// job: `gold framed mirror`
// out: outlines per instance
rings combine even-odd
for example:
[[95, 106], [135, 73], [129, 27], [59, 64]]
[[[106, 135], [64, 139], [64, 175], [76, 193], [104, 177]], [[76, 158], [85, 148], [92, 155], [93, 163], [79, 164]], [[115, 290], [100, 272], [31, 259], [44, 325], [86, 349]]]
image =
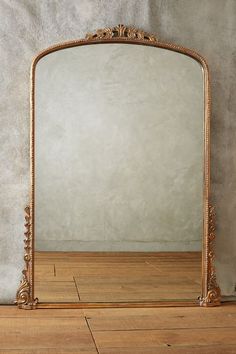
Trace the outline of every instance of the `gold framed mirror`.
[[33, 62], [31, 72], [31, 204], [26, 208], [25, 257], [25, 267], [22, 280], [16, 296], [16, 303], [20, 308], [29, 309], [40, 307], [66, 308], [93, 307], [119, 307], [191, 305], [214, 306], [220, 304], [220, 290], [217, 284], [214, 265], [215, 213], [209, 202], [210, 194], [210, 114], [211, 106], [209, 72], [206, 61], [197, 52], [172, 44], [162, 42], [154, 36], [137, 29], [119, 25], [113, 28], [106, 28], [87, 35], [85, 39], [58, 44], [39, 53]]

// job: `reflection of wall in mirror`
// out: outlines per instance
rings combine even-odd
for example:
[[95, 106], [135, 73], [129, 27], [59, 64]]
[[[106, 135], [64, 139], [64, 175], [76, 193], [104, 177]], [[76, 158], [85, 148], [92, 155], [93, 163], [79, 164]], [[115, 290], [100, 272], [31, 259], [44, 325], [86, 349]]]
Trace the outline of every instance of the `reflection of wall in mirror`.
[[36, 71], [36, 215], [35, 223], [36, 237], [36, 249], [48, 250], [125, 251], [133, 250], [140, 251], [193, 251], [201, 249], [202, 224], [203, 164], [203, 77], [200, 65], [192, 59], [182, 54], [158, 48], [133, 45], [111, 44], [77, 47], [59, 51], [45, 57], [39, 61]]

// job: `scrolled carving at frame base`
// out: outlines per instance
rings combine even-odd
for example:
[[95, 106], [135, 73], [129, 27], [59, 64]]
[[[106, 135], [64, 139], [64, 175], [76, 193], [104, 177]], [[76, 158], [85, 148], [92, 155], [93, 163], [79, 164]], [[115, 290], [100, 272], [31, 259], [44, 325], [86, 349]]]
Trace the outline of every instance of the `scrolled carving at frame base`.
[[202, 306], [216, 306], [220, 305], [221, 301], [221, 292], [216, 279], [216, 273], [214, 264], [215, 256], [214, 248], [215, 234], [215, 218], [216, 216], [214, 207], [211, 205], [209, 205], [209, 228], [208, 241], [207, 254], [208, 258], [207, 269], [208, 283], [207, 294], [206, 296], [199, 299], [201, 307]]
[[28, 205], [25, 209], [25, 226], [26, 230], [24, 234], [25, 236], [24, 242], [26, 247], [24, 247], [25, 251], [24, 259], [25, 263], [25, 268], [22, 272], [23, 276], [16, 294], [15, 304], [17, 304], [19, 308], [24, 309], [35, 309], [37, 305], [38, 299], [32, 299], [32, 286], [31, 282], [32, 276], [31, 271], [32, 273], [32, 267], [31, 263], [32, 257], [32, 244], [31, 225], [31, 221], [30, 208]]
[[152, 42], [156, 42], [157, 38], [153, 35], [133, 27], [128, 27], [121, 24], [119, 24], [119, 25], [112, 28], [110, 28], [98, 29], [95, 34], [88, 33], [86, 36], [86, 40], [104, 39], [121, 38], [119, 39], [125, 38], [143, 40], [151, 41]]
[[34, 299], [34, 301], [31, 301], [30, 288], [30, 284], [27, 278], [25, 270], [23, 270], [22, 273], [23, 273], [23, 277], [21, 281], [20, 286], [18, 290], [16, 295], [16, 299], [15, 303], [17, 304], [19, 308], [24, 309], [35, 309], [37, 305], [38, 299]]
[[207, 296], [205, 298], [203, 297], [200, 298], [200, 305], [204, 307], [217, 306], [219, 306], [221, 303], [221, 293], [219, 287], [216, 289], [208, 291]]

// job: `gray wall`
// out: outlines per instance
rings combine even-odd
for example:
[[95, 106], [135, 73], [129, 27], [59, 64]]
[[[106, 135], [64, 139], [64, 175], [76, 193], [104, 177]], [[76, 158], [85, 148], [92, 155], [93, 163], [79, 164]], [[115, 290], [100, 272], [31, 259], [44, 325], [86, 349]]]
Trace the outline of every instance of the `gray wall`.
[[212, 75], [213, 106], [212, 127], [212, 198], [217, 210], [217, 271], [218, 279], [224, 295], [236, 295], [234, 291], [236, 280], [236, 200], [235, 196], [236, 188], [236, 127], [235, 112], [236, 108], [235, 91], [236, 20], [235, 22], [236, 0], [174, 0], [138, 1], [62, 0], [58, 1], [40, 0], [0, 0], [0, 48], [1, 86], [0, 101], [1, 105], [0, 158], [1, 171], [0, 176], [0, 212], [1, 216], [0, 231], [0, 299], [4, 304], [13, 302], [23, 266], [23, 209], [28, 200], [29, 166], [29, 72], [31, 59], [37, 52], [54, 43], [84, 36], [86, 32], [100, 27], [111, 26], [121, 23], [138, 27], [156, 34], [165, 41], [171, 41], [196, 50], [208, 59]]

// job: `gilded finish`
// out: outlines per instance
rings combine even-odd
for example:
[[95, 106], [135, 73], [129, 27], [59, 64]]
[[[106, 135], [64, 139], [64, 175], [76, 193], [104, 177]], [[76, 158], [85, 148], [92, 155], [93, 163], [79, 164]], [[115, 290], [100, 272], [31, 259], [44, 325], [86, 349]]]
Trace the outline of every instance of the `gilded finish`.
[[216, 274], [214, 264], [215, 255], [214, 250], [215, 231], [216, 227], [215, 226], [215, 219], [216, 215], [214, 207], [211, 205], [209, 205], [209, 222], [208, 245], [207, 253], [208, 257], [207, 261], [208, 269], [208, 275], [207, 294], [205, 297], [201, 297], [200, 300], [200, 305], [203, 306], [215, 306], [220, 305], [221, 296], [221, 292], [216, 280]]
[[17, 304], [19, 308], [28, 309], [32, 309], [36, 308], [37, 303], [38, 299], [33, 299], [33, 289], [32, 268], [33, 264], [32, 260], [33, 254], [32, 241], [31, 224], [30, 207], [26, 205], [25, 212], [25, 227], [26, 231], [24, 232], [25, 237], [24, 241], [25, 245], [24, 249], [25, 251], [24, 259], [25, 263], [25, 268], [22, 272], [23, 276], [18, 290], [16, 295], [16, 299], [15, 303]]
[[[205, 306], [212, 306], [220, 304], [220, 290], [216, 282], [216, 278], [214, 264], [214, 241], [215, 237], [214, 214], [214, 209], [209, 205], [210, 183], [210, 125], [211, 105], [210, 82], [208, 65], [203, 57], [194, 51], [177, 45], [159, 41], [156, 37], [141, 30], [136, 29], [132, 27], [127, 27], [123, 25], [119, 25], [115, 27], [97, 30], [95, 34], [87, 34], [85, 39], [71, 41], [55, 45], [39, 53], [33, 61], [31, 69], [31, 145], [30, 149], [31, 165], [31, 203], [30, 208], [32, 221], [29, 233], [25, 236], [29, 239], [29, 249], [26, 264], [26, 268], [23, 272], [23, 279], [17, 294], [17, 303], [20, 308], [50, 307], [65, 308], [80, 308], [82, 304], [71, 304], [67, 303], [55, 304], [37, 304], [37, 300], [34, 300], [34, 291], [33, 287], [34, 281], [33, 267], [34, 243], [34, 226], [35, 170], [35, 160], [34, 156], [35, 146], [34, 140], [35, 132], [35, 72], [38, 61], [45, 56], [56, 51], [72, 47], [86, 45], [93, 45], [101, 43], [125, 43], [139, 45], [146, 45], [171, 50], [188, 56], [199, 62], [202, 67], [204, 78], [204, 99], [205, 103], [204, 114], [204, 193], [204, 209], [203, 222], [204, 226], [203, 235], [202, 260], [202, 293], [200, 297], [200, 305]], [[101, 304], [83, 303], [83, 307], [121, 307], [122, 304], [111, 304], [107, 303]], [[149, 304], [145, 303], [136, 303], [123, 304], [124, 307], [155, 306], [159, 306], [158, 302]], [[167, 305], [182, 306], [187, 302], [177, 303], [171, 300]]]
[[121, 24], [118, 25], [112, 28], [98, 29], [95, 34], [90, 34], [89, 32], [86, 36], [87, 41], [88, 40], [99, 39], [111, 39], [116, 37], [121, 38], [125, 38], [136, 39], [152, 41], [157, 41], [157, 38], [153, 35], [132, 27], [127, 27]]

